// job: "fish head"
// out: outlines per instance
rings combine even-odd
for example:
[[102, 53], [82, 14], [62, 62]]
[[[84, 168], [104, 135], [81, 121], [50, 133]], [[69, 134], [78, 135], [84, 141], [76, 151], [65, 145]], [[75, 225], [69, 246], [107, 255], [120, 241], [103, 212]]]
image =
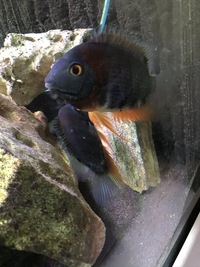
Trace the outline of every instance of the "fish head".
[[82, 51], [82, 46], [80, 45], [73, 48], [69, 51], [60, 59], [55, 63], [49, 72], [45, 79], [45, 87], [49, 89], [53, 94], [57, 94], [67, 101], [76, 101], [81, 100], [87, 97], [91, 92], [93, 88], [94, 84], [94, 74], [93, 70], [87, 63], [84, 59]]

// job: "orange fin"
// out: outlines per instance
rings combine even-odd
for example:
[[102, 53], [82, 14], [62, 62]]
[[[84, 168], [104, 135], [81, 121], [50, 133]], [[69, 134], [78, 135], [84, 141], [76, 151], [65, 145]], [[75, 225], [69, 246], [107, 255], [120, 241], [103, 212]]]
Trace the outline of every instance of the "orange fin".
[[88, 112], [89, 117], [90, 119], [94, 124], [96, 126], [100, 128], [102, 128], [102, 124], [103, 125], [110, 130], [110, 131], [121, 139], [126, 140], [116, 132], [113, 125], [111, 121], [111, 117], [110, 119], [107, 114], [101, 112], [95, 111], [92, 112]]
[[109, 149], [112, 149], [110, 145], [109, 141], [102, 131], [101, 132], [102, 126], [102, 125], [106, 126], [109, 130], [120, 138], [123, 139], [115, 130], [110, 120], [111, 120], [106, 114], [96, 111], [94, 112], [88, 112], [89, 117], [92, 122], [93, 122], [97, 129], [98, 134], [102, 142], [104, 153], [108, 167], [108, 171], [109, 175], [114, 182], [120, 187], [122, 186], [123, 182], [120, 172], [109, 151]]
[[108, 139], [107, 138], [102, 131], [98, 128], [97, 127], [97, 131], [103, 145], [105, 145], [111, 148], [111, 146]]
[[144, 105], [144, 106], [133, 109], [128, 109], [120, 111], [116, 111], [112, 112], [113, 119], [119, 122], [130, 122], [147, 121], [151, 121], [153, 117], [153, 111], [151, 107], [146, 105]]

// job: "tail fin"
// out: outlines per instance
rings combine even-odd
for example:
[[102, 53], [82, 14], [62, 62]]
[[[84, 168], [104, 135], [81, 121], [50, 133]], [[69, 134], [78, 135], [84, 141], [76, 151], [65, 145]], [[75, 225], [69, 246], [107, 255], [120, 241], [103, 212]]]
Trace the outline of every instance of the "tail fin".
[[109, 202], [119, 193], [122, 188], [111, 180], [111, 178], [107, 175], [98, 175], [94, 174], [94, 175], [92, 178], [90, 183], [93, 196], [96, 202], [99, 206], [104, 206]]

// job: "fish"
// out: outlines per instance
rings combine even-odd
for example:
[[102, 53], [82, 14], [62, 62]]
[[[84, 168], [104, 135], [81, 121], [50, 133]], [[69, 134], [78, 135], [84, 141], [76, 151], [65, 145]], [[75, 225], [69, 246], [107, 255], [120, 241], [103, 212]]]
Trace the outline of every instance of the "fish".
[[119, 171], [108, 150], [102, 143], [98, 133], [94, 125], [90, 120], [87, 112], [77, 110], [72, 104], [67, 104], [58, 111], [58, 117], [54, 121], [53, 128], [54, 126], [54, 131], [62, 146], [68, 156], [72, 168], [78, 181], [88, 181], [90, 185], [93, 196], [97, 204], [103, 206], [123, 188], [123, 182]]
[[50, 132], [56, 136], [68, 157], [73, 171], [78, 180], [82, 182], [88, 182], [90, 186], [94, 198], [97, 204], [103, 206], [121, 190], [123, 186], [122, 178], [118, 169], [110, 154], [108, 142], [104, 134], [99, 132], [91, 121], [87, 112], [81, 112], [71, 105], [66, 103], [61, 99], [57, 99], [53, 98], [49, 91], [45, 91], [37, 96], [26, 106], [42, 124], [48, 125]]
[[[154, 62], [154, 54], [151, 48], [150, 48], [142, 42], [132, 39], [118, 31], [113, 31], [107, 28], [102, 32], [94, 31], [87, 41], [71, 49], [53, 65], [45, 79], [45, 86], [54, 96], [63, 99], [77, 111], [79, 115], [86, 111], [88, 121], [90, 121], [90, 127], [82, 120], [82, 124], [79, 116], [73, 119], [74, 125], [79, 125], [76, 136], [81, 133], [87, 132], [88, 136], [91, 127], [95, 127], [96, 136], [95, 143], [99, 138], [99, 143], [94, 146], [91, 139], [92, 148], [90, 153], [88, 147], [84, 148], [80, 140], [72, 138], [65, 130], [69, 122], [69, 113], [62, 108], [60, 112], [57, 128], [58, 137], [61, 136], [66, 148], [72, 159], [77, 161], [74, 165], [82, 164], [87, 167], [86, 174], [90, 169], [90, 176], [99, 177], [93, 181], [102, 181], [98, 183], [104, 187], [101, 192], [111, 192], [107, 189], [113, 186], [104, 186], [105, 182], [100, 177], [112, 177], [104, 180], [110, 182], [114, 176], [114, 184], [121, 184], [119, 172], [115, 166], [111, 157], [109, 157], [109, 142], [104, 134], [101, 130], [102, 125], [105, 126], [116, 135], [123, 139], [115, 130], [113, 121], [126, 122], [149, 121], [155, 116], [155, 111], [151, 102], [151, 96], [155, 89], [155, 77], [160, 71], [158, 66]], [[91, 162], [95, 162], [94, 166], [98, 165], [93, 157], [87, 160], [86, 154], [91, 154], [94, 148], [99, 147], [98, 151], [103, 151], [107, 168], [109, 168], [113, 171], [104, 170], [103, 174], [99, 174], [96, 170], [92, 169]], [[82, 158], [78, 158], [80, 151], [73, 152], [73, 149], [77, 147], [80, 142]], [[94, 190], [99, 187], [93, 186], [93, 196], [98, 193]], [[97, 201], [101, 202], [102, 198], [97, 197]], [[103, 144], [100, 150], [99, 144]], [[112, 117], [108, 117], [108, 112]], [[70, 119], [74, 118], [71, 115]], [[64, 115], [61, 115], [62, 111]]]
[[[108, 120], [107, 112], [111, 112], [114, 121], [127, 122], [150, 121], [154, 119], [156, 112], [154, 102], [152, 106], [151, 96], [155, 89], [155, 77], [160, 71], [155, 55], [154, 50], [143, 42], [129, 38], [129, 36], [118, 31], [114, 31], [109, 28], [105, 28], [104, 32], [93, 31], [88, 40], [81, 44], [76, 46], [70, 50], [54, 64], [45, 79], [45, 87], [54, 95], [58, 96], [75, 107], [80, 110], [89, 112], [90, 120], [99, 116], [99, 120], [94, 120], [93, 123], [104, 124], [105, 120], [100, 119], [107, 117]], [[109, 129], [114, 127], [111, 122]]]
[[49, 123], [58, 116], [58, 113], [61, 107], [62, 107], [66, 104], [64, 100], [59, 98], [59, 97], [54, 98], [52, 94], [49, 92], [47, 92], [45, 91], [36, 96], [30, 103], [25, 106], [25, 107], [33, 113], [34, 113], [35, 117], [39, 119], [43, 124], [43, 122], [47, 122]]

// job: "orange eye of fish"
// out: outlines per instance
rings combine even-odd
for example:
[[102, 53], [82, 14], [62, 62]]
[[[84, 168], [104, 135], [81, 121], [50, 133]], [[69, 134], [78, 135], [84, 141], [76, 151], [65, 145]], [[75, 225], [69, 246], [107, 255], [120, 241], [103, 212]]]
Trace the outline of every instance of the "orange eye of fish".
[[83, 67], [79, 64], [75, 64], [71, 66], [69, 70], [72, 75], [77, 76], [81, 75], [83, 72]]

